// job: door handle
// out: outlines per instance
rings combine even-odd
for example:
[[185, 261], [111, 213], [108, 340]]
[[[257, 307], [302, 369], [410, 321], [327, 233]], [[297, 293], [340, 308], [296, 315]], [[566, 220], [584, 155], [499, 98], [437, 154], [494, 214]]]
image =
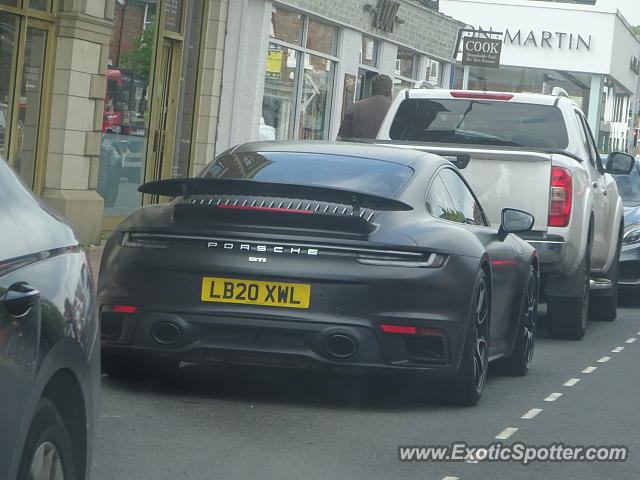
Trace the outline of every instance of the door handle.
[[7, 291], [4, 298], [4, 306], [9, 314], [15, 317], [20, 317], [28, 313], [30, 309], [38, 303], [40, 299], [40, 292], [25, 282], [19, 282], [11, 285]]

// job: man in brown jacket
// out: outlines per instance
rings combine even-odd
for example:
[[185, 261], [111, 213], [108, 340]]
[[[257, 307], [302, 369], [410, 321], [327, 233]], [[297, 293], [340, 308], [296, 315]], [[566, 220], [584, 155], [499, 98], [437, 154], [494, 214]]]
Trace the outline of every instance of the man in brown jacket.
[[379, 129], [391, 103], [391, 99], [393, 82], [389, 76], [383, 75], [377, 75], [372, 80], [372, 96], [366, 99], [356, 102], [347, 112], [341, 124], [337, 139], [342, 140], [352, 138], [361, 138], [372, 139], [376, 138]]

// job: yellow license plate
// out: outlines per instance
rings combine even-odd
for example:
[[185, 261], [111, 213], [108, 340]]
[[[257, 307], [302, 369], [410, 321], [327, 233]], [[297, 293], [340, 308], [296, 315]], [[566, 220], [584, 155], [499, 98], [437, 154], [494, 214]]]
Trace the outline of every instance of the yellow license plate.
[[204, 277], [202, 281], [201, 300], [207, 302], [237, 303], [283, 307], [300, 308], [309, 308], [310, 294], [311, 285], [246, 280], [210, 277]]

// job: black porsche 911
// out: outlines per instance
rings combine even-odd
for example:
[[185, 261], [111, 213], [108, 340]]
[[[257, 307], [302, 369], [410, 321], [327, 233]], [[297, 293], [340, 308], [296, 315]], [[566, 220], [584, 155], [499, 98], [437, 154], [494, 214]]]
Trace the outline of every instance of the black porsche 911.
[[142, 184], [140, 192], [175, 199], [169, 203], [140, 207], [115, 230], [105, 246], [98, 286], [104, 370], [111, 376], [127, 375], [143, 367], [146, 373], [172, 372], [182, 362], [222, 361], [231, 363], [301, 367], [325, 366], [343, 370], [386, 372], [444, 379], [451, 403], [474, 405], [483, 392], [489, 360], [500, 360], [506, 373], [523, 376], [529, 368], [534, 349], [538, 286], [538, 264], [534, 249], [510, 232], [528, 231], [534, 219], [527, 213], [505, 208], [500, 230], [490, 227], [480, 204], [453, 164], [439, 156], [382, 146], [333, 143], [291, 142], [266, 142], [241, 145], [222, 154], [196, 178], [163, 180]]

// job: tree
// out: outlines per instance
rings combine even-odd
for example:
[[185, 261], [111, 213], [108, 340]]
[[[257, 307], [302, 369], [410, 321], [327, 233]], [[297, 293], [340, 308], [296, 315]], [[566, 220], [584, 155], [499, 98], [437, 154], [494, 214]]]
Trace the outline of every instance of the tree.
[[153, 45], [156, 28], [156, 24], [155, 17], [152, 17], [150, 25], [144, 29], [138, 38], [134, 42], [132, 48], [122, 53], [119, 67], [129, 68], [134, 70], [137, 76], [145, 79], [149, 78], [152, 54], [153, 56]]
[[633, 27], [634, 32], [638, 35], [640, 35], [640, 25]]

